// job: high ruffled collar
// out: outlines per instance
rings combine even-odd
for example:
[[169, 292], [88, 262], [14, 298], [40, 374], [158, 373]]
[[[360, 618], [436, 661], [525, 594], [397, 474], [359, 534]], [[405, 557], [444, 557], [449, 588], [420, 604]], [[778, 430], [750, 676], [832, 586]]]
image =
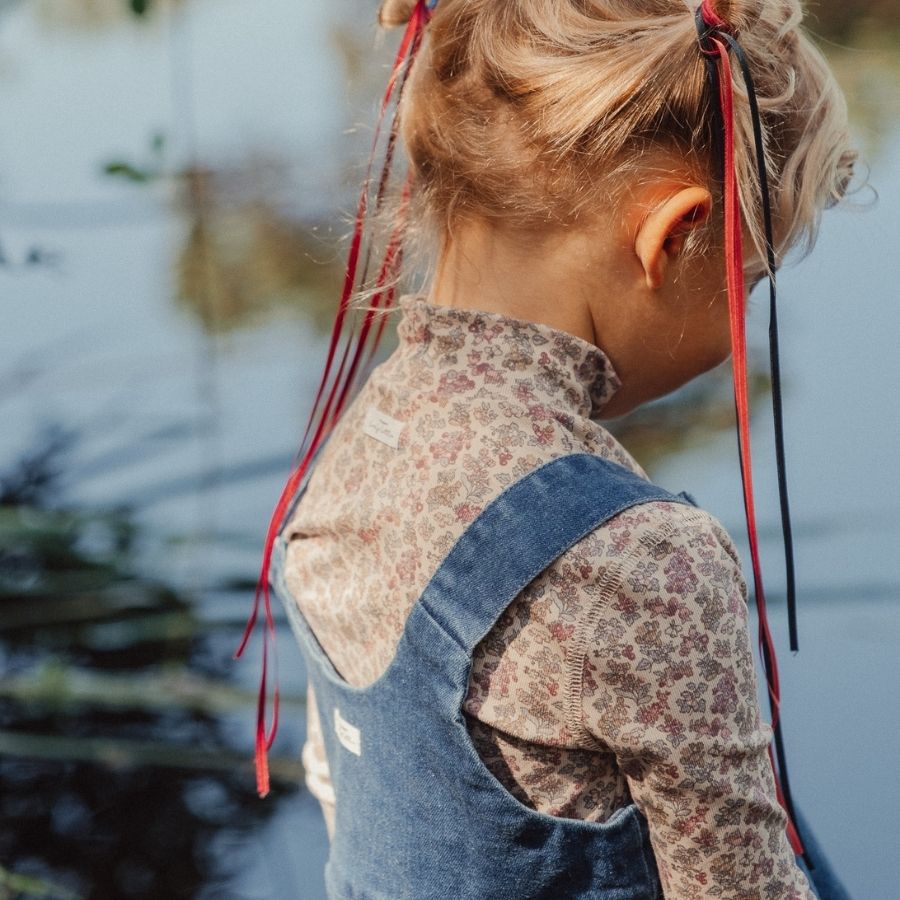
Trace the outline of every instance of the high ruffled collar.
[[451, 367], [464, 364], [468, 378], [474, 373], [480, 374], [489, 385], [504, 371], [515, 372], [519, 381], [531, 375], [534, 386], [548, 403], [567, 406], [573, 414], [595, 419], [620, 386], [621, 382], [605, 352], [584, 339], [546, 324], [521, 319], [501, 313], [453, 307], [430, 303], [423, 294], [405, 294], [397, 302], [403, 314], [396, 327], [400, 344], [428, 353], [435, 365]]

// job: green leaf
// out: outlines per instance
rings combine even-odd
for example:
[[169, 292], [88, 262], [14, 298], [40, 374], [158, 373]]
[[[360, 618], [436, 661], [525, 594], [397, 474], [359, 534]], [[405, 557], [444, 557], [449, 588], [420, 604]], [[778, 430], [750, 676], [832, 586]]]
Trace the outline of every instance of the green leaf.
[[105, 164], [103, 168], [104, 173], [116, 177], [122, 177], [128, 180], [139, 183], [145, 183], [149, 181], [151, 177], [149, 173], [139, 169], [129, 163], [122, 161], [113, 161]]

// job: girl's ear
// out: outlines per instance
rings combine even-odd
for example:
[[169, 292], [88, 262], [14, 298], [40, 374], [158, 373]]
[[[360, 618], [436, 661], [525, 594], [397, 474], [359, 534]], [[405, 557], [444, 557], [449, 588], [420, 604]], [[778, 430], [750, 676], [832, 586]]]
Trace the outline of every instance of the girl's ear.
[[697, 186], [691, 186], [679, 190], [648, 214], [639, 225], [634, 243], [634, 250], [645, 273], [647, 287], [655, 291], [662, 286], [669, 263], [680, 253], [686, 235], [705, 221], [710, 215], [712, 204], [711, 194], [707, 189]]

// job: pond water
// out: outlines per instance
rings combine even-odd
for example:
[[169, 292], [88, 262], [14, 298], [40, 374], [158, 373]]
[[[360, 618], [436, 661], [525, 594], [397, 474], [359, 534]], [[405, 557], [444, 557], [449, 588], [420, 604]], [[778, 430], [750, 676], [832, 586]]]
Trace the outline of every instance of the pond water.
[[[114, 0], [37, 2], [0, 4], [0, 282], [0, 537], [0, 896], [297, 898], [320, 900], [327, 841], [318, 808], [300, 785], [304, 673], [288, 629], [280, 628], [280, 673], [285, 702], [270, 799], [256, 800], [251, 761], [258, 644], [237, 665], [230, 661], [250, 602], [265, 525], [291, 461], [321, 369], [343, 261], [341, 249], [395, 35], [375, 51], [374, 2], [361, 20], [357, 3], [276, 0], [131, 3]], [[867, 29], [854, 20], [854, 49], [828, 48], [852, 102], [854, 120], [880, 199], [864, 208], [829, 212], [815, 254], [780, 278], [788, 458], [797, 543], [801, 653], [788, 654], [780, 598], [778, 519], [767, 406], [760, 403], [753, 430], [764, 550], [783, 677], [785, 725], [793, 789], [855, 898], [894, 897], [899, 876], [900, 780], [893, 769], [900, 737], [900, 616], [900, 495], [892, 472], [900, 438], [894, 393], [900, 380], [897, 235], [900, 231], [900, 52], [880, 22]], [[660, 483], [692, 492], [740, 538], [742, 514], [733, 433], [704, 421], [647, 461]], [[693, 423], [689, 393], [667, 405], [665, 422]], [[764, 347], [765, 299], [759, 293], [750, 325], [755, 348]]]

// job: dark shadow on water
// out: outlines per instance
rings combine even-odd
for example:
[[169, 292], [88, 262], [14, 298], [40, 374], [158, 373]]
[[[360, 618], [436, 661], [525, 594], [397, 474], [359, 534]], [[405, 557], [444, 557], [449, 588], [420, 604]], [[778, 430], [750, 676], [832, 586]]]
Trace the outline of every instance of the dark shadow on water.
[[245, 834], [259, 823], [264, 804], [255, 804], [247, 780], [222, 773], [212, 775], [145, 767], [111, 769], [108, 765], [69, 761], [21, 760], [6, 758], [0, 760], [1, 814], [8, 826], [0, 836], [0, 856], [17, 862], [14, 870], [69, 887], [79, 897], [106, 898], [134, 898], [193, 897], [201, 886], [214, 887], [230, 880], [227, 858], [215, 850], [229, 831]]
[[299, 763], [276, 763], [273, 773], [280, 781], [272, 802], [258, 803], [246, 746], [231, 746], [224, 725], [225, 713], [237, 711], [251, 718], [252, 697], [227, 682], [229, 659], [239, 625], [209, 627], [199, 619], [192, 600], [165, 584], [136, 576], [135, 531], [127, 510], [84, 511], [53, 504], [56, 483], [77, 436], [51, 428], [0, 480], [0, 660], [5, 673], [0, 692], [0, 823], [0, 895], [99, 898], [188, 898], [227, 882], [241, 862], [240, 855], [222, 848], [237, 845], [278, 808], [278, 798], [290, 794], [301, 777]]

